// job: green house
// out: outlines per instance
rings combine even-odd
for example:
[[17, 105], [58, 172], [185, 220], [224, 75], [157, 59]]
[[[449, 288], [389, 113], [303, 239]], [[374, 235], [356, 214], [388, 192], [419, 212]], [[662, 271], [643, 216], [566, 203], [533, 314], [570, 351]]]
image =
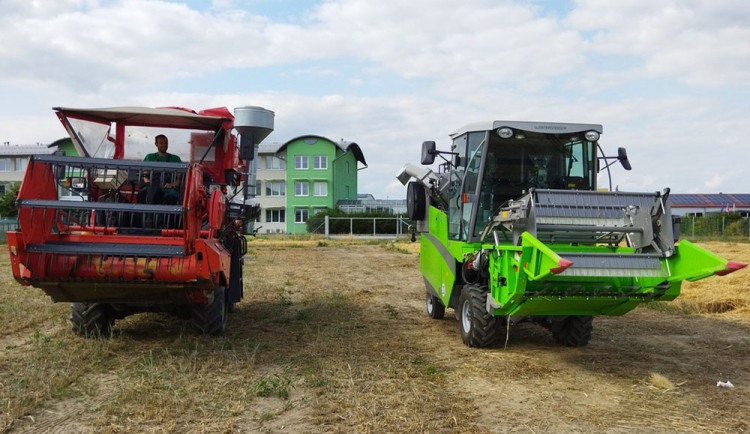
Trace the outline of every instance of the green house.
[[359, 169], [368, 167], [360, 147], [356, 143], [342, 141], [336, 142], [325, 137], [314, 135], [304, 135], [280, 144], [261, 144], [259, 150], [258, 168], [255, 186], [256, 198], [263, 211], [256, 225], [261, 227], [260, 233], [307, 233], [306, 223], [309, 217], [319, 212], [335, 208], [337, 201], [357, 199], [357, 174]]

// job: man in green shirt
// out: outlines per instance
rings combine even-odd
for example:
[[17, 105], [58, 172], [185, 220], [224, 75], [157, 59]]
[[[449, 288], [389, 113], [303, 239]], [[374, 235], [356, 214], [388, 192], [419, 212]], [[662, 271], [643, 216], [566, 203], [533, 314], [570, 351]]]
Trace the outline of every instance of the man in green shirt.
[[[176, 204], [180, 202], [177, 190], [181, 182], [181, 178], [180, 174], [165, 174], [164, 185], [159, 185], [160, 180], [155, 175], [154, 184], [156, 185], [151, 185], [151, 180], [148, 172], [145, 172], [143, 180], [146, 183], [139, 194], [139, 200], [148, 203], [155, 203]], [[182, 162], [179, 156], [167, 152], [168, 148], [168, 139], [165, 135], [161, 134], [155, 137], [155, 145], [158, 152], [147, 154], [143, 161], [150, 162], [161, 162], [180, 163]]]

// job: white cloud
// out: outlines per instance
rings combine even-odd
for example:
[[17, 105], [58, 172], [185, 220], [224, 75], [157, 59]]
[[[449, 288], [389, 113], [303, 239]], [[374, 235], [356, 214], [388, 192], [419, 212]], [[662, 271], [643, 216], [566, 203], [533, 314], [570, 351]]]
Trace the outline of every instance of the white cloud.
[[623, 71], [623, 76], [644, 74], [654, 77], [672, 77], [687, 84], [713, 87], [734, 84], [750, 85], [750, 45], [741, 41], [750, 40], [750, 13], [745, 0], [730, 0], [719, 2], [709, 0], [667, 1], [636, 0], [624, 2], [609, 2], [597, 0], [579, 0], [566, 22], [572, 28], [594, 32], [590, 48], [594, 53], [627, 54], [640, 56], [643, 64], [637, 69]]
[[718, 191], [717, 189], [723, 184], [727, 177], [727, 174], [723, 174], [715, 173], [711, 178], [706, 180], [704, 184], [705, 188], [709, 191]]

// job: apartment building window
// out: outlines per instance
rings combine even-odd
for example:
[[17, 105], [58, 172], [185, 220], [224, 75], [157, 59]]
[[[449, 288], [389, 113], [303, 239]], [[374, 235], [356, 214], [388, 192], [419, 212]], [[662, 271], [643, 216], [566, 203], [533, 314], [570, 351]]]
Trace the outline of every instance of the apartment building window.
[[327, 211], [327, 208], [314, 208], [313, 211], [313, 215], [318, 215], [316, 214], [322, 213]]
[[10, 159], [8, 158], [0, 158], [0, 172], [9, 172], [10, 170]]
[[266, 222], [272, 223], [281, 223], [285, 222], [285, 209], [270, 209], [266, 211]]
[[266, 196], [285, 196], [286, 184], [282, 181], [266, 181]]
[[299, 156], [295, 156], [295, 169], [300, 170], [304, 170], [308, 169], [308, 156], [304, 155], [297, 155]]
[[314, 182], [314, 196], [323, 197], [324, 197], [328, 195], [327, 186], [327, 182]]
[[257, 196], [261, 196], [262, 194], [262, 181], [258, 180], [256, 180], [256, 183], [254, 189], [254, 195]]
[[268, 170], [286, 170], [286, 161], [278, 157], [268, 156], [264, 158], [266, 162], [265, 168]]
[[313, 157], [314, 163], [314, 169], [318, 169], [319, 170], [323, 169], [327, 169], [327, 156], [323, 155], [317, 155]]
[[304, 223], [308, 220], [309, 214], [309, 210], [305, 208], [300, 208], [302, 209], [295, 209], [295, 222], [298, 223]]
[[305, 181], [301, 181], [303, 182], [295, 182], [295, 196], [309, 196], [309, 183]]
[[28, 159], [29, 158], [21, 157], [16, 157], [15, 160], [15, 171], [17, 172], [21, 172], [25, 171], [27, 165]]

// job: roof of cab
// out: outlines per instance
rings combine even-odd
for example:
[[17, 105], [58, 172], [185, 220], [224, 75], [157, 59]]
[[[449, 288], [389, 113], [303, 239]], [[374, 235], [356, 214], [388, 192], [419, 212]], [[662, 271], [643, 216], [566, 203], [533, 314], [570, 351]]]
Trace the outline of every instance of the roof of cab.
[[468, 132], [475, 132], [493, 130], [503, 127], [508, 127], [529, 132], [552, 133], [564, 134], [581, 132], [593, 130], [602, 133], [603, 129], [602, 125], [596, 124], [588, 124], [566, 123], [550, 122], [516, 121], [501, 121], [491, 121], [479, 122], [468, 124], [451, 133], [449, 137], [454, 138]]
[[189, 110], [180, 108], [120, 107], [85, 109], [79, 108], [57, 107], [53, 109], [67, 116], [71, 115], [77, 117], [110, 123], [115, 122], [120, 122], [130, 125], [153, 127], [166, 127], [192, 129], [215, 130], [221, 128], [224, 122], [233, 121], [231, 117], [201, 115]]

